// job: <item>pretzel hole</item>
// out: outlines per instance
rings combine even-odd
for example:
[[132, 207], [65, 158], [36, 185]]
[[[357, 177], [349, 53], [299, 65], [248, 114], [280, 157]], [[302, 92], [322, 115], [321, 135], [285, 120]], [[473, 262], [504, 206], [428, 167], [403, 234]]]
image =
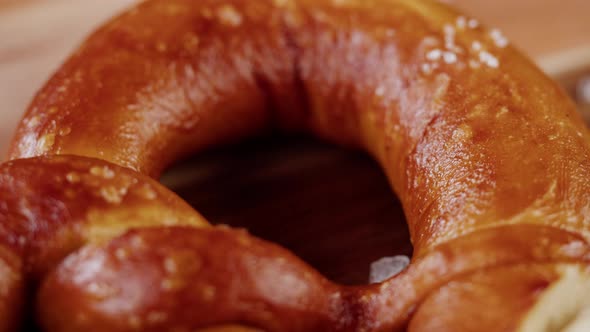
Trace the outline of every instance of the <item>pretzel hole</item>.
[[168, 171], [162, 178], [163, 183], [191, 204], [212, 223], [246, 228], [254, 235], [279, 244], [287, 248], [335, 282], [346, 284], [367, 284], [371, 263], [385, 256], [411, 255], [412, 250], [407, 227], [400, 203], [390, 188], [387, 179], [376, 163], [365, 154], [319, 142], [308, 138], [274, 135], [254, 139], [243, 143], [200, 155], [177, 165]]

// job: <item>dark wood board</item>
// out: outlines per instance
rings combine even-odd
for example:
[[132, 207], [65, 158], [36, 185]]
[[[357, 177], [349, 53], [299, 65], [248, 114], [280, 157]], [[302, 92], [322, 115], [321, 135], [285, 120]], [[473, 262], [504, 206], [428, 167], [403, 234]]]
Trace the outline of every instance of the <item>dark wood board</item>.
[[376, 163], [363, 153], [344, 149], [308, 138], [296, 137], [268, 136], [200, 155], [175, 167], [163, 178], [163, 182], [189, 202], [211, 222], [246, 228], [253, 234], [261, 238], [273, 241], [286, 247], [334, 281], [350, 284], [362, 284], [368, 281], [370, 263], [384, 256], [397, 255], [410, 255], [412, 251], [405, 219], [399, 202], [390, 188], [384, 174]]

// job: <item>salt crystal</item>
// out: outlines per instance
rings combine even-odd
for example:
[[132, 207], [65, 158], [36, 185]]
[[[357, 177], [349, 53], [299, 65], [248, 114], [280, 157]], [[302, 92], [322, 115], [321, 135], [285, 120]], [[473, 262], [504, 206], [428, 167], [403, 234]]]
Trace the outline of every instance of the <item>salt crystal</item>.
[[483, 63], [492, 68], [498, 68], [499, 64], [499, 60], [493, 55], [490, 53], [486, 51], [481, 51], [479, 54], [479, 60]]
[[380, 97], [384, 95], [385, 93], [385, 87], [383, 86], [378, 86], [375, 91], [375, 95], [380, 96]]
[[107, 166], [99, 167], [101, 166], [94, 166], [90, 169], [90, 173], [95, 176], [100, 176], [106, 179], [111, 179], [115, 177], [115, 174], [113, 170], [112, 170]]
[[445, 52], [443, 55], [443, 59], [445, 63], [450, 64], [455, 63], [457, 60], [457, 56], [455, 53], [451, 52]]
[[482, 44], [478, 41], [473, 41], [472, 44], [472, 48], [474, 51], [478, 51], [482, 50]]
[[463, 16], [459, 16], [456, 20], [456, 26], [460, 29], [464, 29], [466, 26], [467, 25], [467, 21], [465, 17]]
[[69, 183], [76, 184], [74, 183], [79, 183], [81, 179], [79, 175], [78, 174], [74, 172], [69, 172], [71, 173], [66, 174], [66, 179]]
[[504, 48], [505, 47], [509, 44], [508, 40], [502, 33], [499, 29], [494, 29], [490, 31], [490, 35], [496, 46], [500, 48]]
[[432, 50], [426, 54], [426, 58], [429, 60], [434, 61], [439, 60], [442, 55], [442, 51], [438, 49], [433, 49], [435, 50]]
[[421, 67], [422, 72], [427, 75], [431, 74], [433, 70], [433, 66], [428, 63], [423, 63]]
[[452, 25], [445, 24], [444, 29], [443, 27], [444, 33], [445, 47], [449, 50], [455, 50], [459, 49], [455, 43], [455, 30]]
[[25, 120], [27, 127], [31, 128], [31, 129], [35, 127], [40, 124], [40, 120], [39, 116], [33, 116], [33, 117], [27, 120]]
[[41, 151], [45, 152], [47, 150], [51, 149], [55, 143], [55, 134], [47, 134], [43, 136], [42, 136], [37, 143], [37, 151]]
[[371, 284], [375, 283], [379, 283], [384, 281], [402, 272], [410, 263], [410, 258], [406, 256], [402, 255], [390, 257], [384, 257], [372, 263], [370, 267], [370, 274], [369, 281]]
[[59, 135], [62, 136], [66, 136], [70, 134], [71, 132], [71, 127], [64, 127], [59, 130]]
[[107, 203], [116, 204], [120, 204], [123, 200], [127, 193], [127, 189], [125, 188], [117, 188], [112, 186], [108, 186], [106, 187], [102, 187], [99, 192], [102, 197]]
[[223, 5], [218, 11], [218, 17], [221, 23], [231, 27], [235, 27], [239, 26], [242, 22], [242, 16], [233, 6], [229, 5]]
[[445, 24], [443, 27], [444, 34], [448, 36], [454, 35], [455, 34], [455, 30], [452, 25], [448, 24]]

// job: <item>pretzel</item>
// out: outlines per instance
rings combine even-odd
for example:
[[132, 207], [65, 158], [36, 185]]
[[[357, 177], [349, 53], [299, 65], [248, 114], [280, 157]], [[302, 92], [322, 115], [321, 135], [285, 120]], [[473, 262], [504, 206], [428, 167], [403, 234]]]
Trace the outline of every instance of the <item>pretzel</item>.
[[[565, 93], [496, 31], [437, 2], [406, 0], [200, 0], [147, 0], [106, 24], [89, 37], [37, 94], [18, 128], [6, 162], [0, 168], [0, 331], [14, 331], [33, 315], [43, 331], [469, 331], [581, 331], [588, 325], [590, 180], [590, 148], [588, 132]], [[188, 155], [273, 129], [308, 133], [337, 144], [364, 149], [380, 163], [404, 208], [415, 253], [407, 270], [375, 285], [343, 286], [330, 281], [287, 250], [237, 229], [209, 225], [203, 217], [155, 180], [169, 165]]]

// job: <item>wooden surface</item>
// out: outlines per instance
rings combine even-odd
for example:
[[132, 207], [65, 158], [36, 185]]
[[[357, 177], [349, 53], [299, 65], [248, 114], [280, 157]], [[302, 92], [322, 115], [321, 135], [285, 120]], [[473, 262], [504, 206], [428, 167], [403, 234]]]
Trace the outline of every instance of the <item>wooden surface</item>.
[[367, 283], [370, 263], [384, 256], [401, 254], [410, 255], [412, 251], [401, 206], [387, 184], [387, 180], [376, 164], [363, 153], [345, 150], [300, 137], [288, 138], [275, 136], [258, 138], [240, 145], [205, 154], [180, 165], [164, 176], [163, 182], [182, 196], [211, 221], [246, 228], [252, 233], [262, 238], [273, 240], [294, 251], [300, 257], [319, 269], [329, 278], [348, 284]]
[[[281, 243], [321, 270], [330, 278], [347, 283], [362, 283], [367, 281], [369, 263], [383, 255], [410, 254], [411, 250], [401, 209], [379, 168], [364, 155], [298, 138], [282, 138], [272, 137], [201, 156], [179, 166], [165, 178], [166, 183], [189, 201], [211, 221], [247, 227], [252, 233]], [[4, 153], [14, 126], [34, 92], [83, 37], [99, 23], [135, 0], [110, 0], [92, 1], [70, 0], [0, 0], [0, 153]], [[555, 73], [568, 72], [567, 83], [570, 91], [576, 92], [577, 67], [590, 63], [590, 0], [454, 0], [448, 1], [488, 23], [501, 28], [511, 39], [549, 71]]]

